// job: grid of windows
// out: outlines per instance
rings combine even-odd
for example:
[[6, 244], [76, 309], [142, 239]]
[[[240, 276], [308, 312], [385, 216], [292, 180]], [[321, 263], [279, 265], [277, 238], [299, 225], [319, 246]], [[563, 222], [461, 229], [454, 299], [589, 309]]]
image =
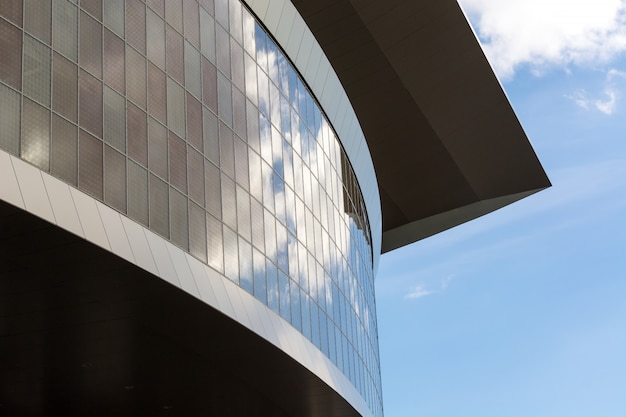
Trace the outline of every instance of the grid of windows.
[[356, 178], [332, 127], [297, 72], [277, 45], [239, 0], [31, 0], [3, 0], [0, 10], [0, 84], [0, 147], [73, 185], [146, 226], [220, 272], [272, 309], [309, 339], [353, 382], [376, 416], [382, 414], [371, 244], [368, 220]]

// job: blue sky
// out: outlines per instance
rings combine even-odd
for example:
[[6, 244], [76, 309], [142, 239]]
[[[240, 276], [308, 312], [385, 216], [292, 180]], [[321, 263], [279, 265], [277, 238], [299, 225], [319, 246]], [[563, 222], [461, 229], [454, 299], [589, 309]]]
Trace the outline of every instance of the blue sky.
[[626, 417], [626, 1], [466, 0], [461, 1], [513, 106], [551, 180], [551, 188], [477, 220], [382, 256], [376, 283], [385, 416], [476, 417]]

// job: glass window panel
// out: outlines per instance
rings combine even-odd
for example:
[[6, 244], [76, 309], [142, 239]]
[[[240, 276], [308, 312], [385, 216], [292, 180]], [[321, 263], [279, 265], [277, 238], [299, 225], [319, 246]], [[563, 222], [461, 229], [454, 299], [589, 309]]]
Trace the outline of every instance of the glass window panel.
[[104, 9], [103, 20], [105, 25], [118, 35], [124, 38], [125, 17], [125, 11], [124, 0], [105, 0], [103, 3]]
[[252, 252], [253, 262], [253, 275], [254, 279], [253, 288], [253, 293], [256, 298], [268, 306], [268, 297], [267, 284], [265, 272], [265, 258], [263, 254], [259, 251], [253, 247], [253, 254]]
[[232, 86], [229, 80], [220, 73], [218, 73], [218, 113], [220, 117], [224, 122], [230, 126], [232, 126], [233, 115], [232, 102], [232, 92], [231, 90]]
[[209, 107], [214, 113], [218, 113], [217, 94], [217, 68], [206, 59], [202, 57], [202, 82], [203, 92], [202, 99], [203, 103]]
[[78, 184], [80, 189], [102, 201], [103, 193], [103, 142], [86, 132], [81, 130], [79, 136], [79, 173]]
[[252, 234], [252, 244], [261, 251], [265, 251], [264, 238], [264, 227], [263, 212], [263, 208], [260, 202], [251, 197], [250, 202], [251, 230]]
[[98, 80], [83, 70], [80, 70], [79, 81], [79, 119], [80, 125], [98, 137], [102, 137], [102, 117], [103, 113], [102, 96], [102, 83]]
[[310, 341], [311, 337], [311, 319], [310, 300], [308, 296], [303, 292], [301, 292], [301, 306], [302, 328], [302, 332]]
[[203, 122], [204, 154], [206, 157], [217, 165], [219, 165], [219, 152], [220, 154], [219, 145], [218, 121], [215, 115], [204, 107], [203, 108]]
[[104, 201], [112, 207], [124, 213], [126, 212], [126, 161], [126, 157], [109, 146], [105, 146], [104, 163]]
[[20, 94], [0, 83], [0, 126], [3, 126], [0, 130], [0, 148], [14, 155], [19, 155], [20, 133]]
[[286, 222], [285, 206], [284, 183], [280, 177], [274, 171], [273, 186], [273, 191], [275, 203], [275, 211], [277, 219], [283, 224], [287, 223]]
[[[286, 58], [281, 51], [278, 51], [279, 78], [280, 82], [279, 86], [282, 94], [285, 97], [289, 97], [290, 92], [290, 88], [289, 81], [290, 80], [289, 73], [290, 67], [289, 63]], [[287, 99], [287, 105], [289, 105], [289, 101]], [[287, 111], [289, 110], [287, 107]]]
[[201, 8], [200, 11], [200, 27], [201, 47], [201, 51], [204, 56], [214, 64], [216, 63], [216, 50], [215, 27], [215, 22], [213, 17], [208, 12]]
[[240, 1], [236, 0], [231, 0], [229, 6], [229, 15], [230, 19], [229, 21], [230, 27], [229, 31], [239, 44], [243, 44], [243, 36], [242, 5]]
[[[168, 75], [173, 78], [181, 84], [184, 84], [184, 44], [183, 37], [171, 27], [167, 25], [166, 32], [166, 67]], [[166, 4], [170, 4], [169, 0]]]
[[226, 173], [229, 177], [234, 178], [235, 176], [234, 153], [234, 142], [233, 133], [224, 123], [219, 124], [220, 143], [220, 167], [222, 171]]
[[201, 153], [189, 146], [187, 150], [188, 177], [189, 197], [202, 206], [205, 206], [205, 194], [204, 171], [204, 159]]
[[136, 106], [131, 103], [128, 103], [127, 108], [127, 115], [128, 155], [145, 167], [147, 167], [148, 161], [148, 131], [147, 118], [146, 114]]
[[258, 153], [260, 151], [259, 116], [258, 110], [250, 101], [246, 100], [247, 137], [246, 138], [249, 146]]
[[53, 67], [53, 75], [52, 108], [58, 113], [75, 122], [77, 121], [78, 102], [78, 76], [76, 65], [67, 59], [54, 52]]
[[290, 281], [286, 274], [279, 270], [279, 311], [282, 318], [291, 323], [291, 307], [290, 303], [291, 299], [290, 285]]
[[293, 234], [289, 233], [287, 240], [288, 262], [288, 269], [285, 269], [293, 279], [297, 281], [298, 273], [299, 269], [298, 262], [298, 244], [297, 240]]
[[69, 58], [75, 62], [77, 61], [78, 43], [78, 8], [68, 0], [55, 0], [53, 3], [53, 35], [52, 39], [53, 43], [53, 49]]
[[234, 84], [239, 90], [244, 91], [245, 87], [244, 76], [245, 69], [244, 64], [244, 55], [242, 47], [237, 43], [231, 40], [231, 68], [232, 80]]
[[187, 120], [187, 141], [197, 149], [203, 152], [204, 148], [203, 137], [203, 125], [202, 104], [194, 97], [188, 93], [186, 94], [187, 106], [186, 118]]
[[257, 61], [259, 65], [266, 74], [267, 72], [268, 55], [267, 46], [267, 35], [261, 26], [257, 22], [255, 25], [255, 35], [256, 57]]
[[166, 76], [164, 72], [160, 70], [157, 66], [150, 62], [148, 64], [148, 113], [162, 123], [167, 123], [167, 103], [166, 94], [167, 90], [166, 83]]
[[246, 51], [252, 56], [256, 56], [256, 51], [255, 36], [256, 26], [255, 19], [245, 7], [242, 8], [243, 14], [243, 44]]
[[223, 230], [224, 246], [224, 271], [227, 278], [238, 284], [239, 282], [239, 270], [238, 247], [238, 241], [236, 233], [229, 229], [228, 227], [224, 226]]
[[252, 57], [246, 53], [244, 58], [245, 76], [245, 89], [246, 95], [251, 101], [255, 106], [258, 106], [258, 94], [257, 71], [257, 67], [256, 63]]
[[189, 252], [197, 258], [206, 263], [207, 261], [207, 250], [206, 227], [206, 213], [201, 207], [190, 201], [189, 214]]
[[219, 22], [221, 26], [228, 30], [229, 28], [229, 10], [228, 8], [229, 4], [229, 0], [215, 0], [215, 19]]
[[128, 193], [127, 212], [129, 217], [146, 226], [149, 224], [148, 219], [148, 174], [146, 170], [131, 160], [128, 160], [128, 176], [127, 181]]
[[208, 265], [219, 271], [224, 271], [223, 235], [222, 228], [222, 223], [207, 213], [207, 237]]
[[262, 162], [262, 169], [263, 191], [263, 200], [264, 206], [274, 213], [275, 209], [274, 200], [274, 187], [273, 183], [274, 177], [274, 173], [271, 168], [266, 162]]
[[248, 160], [248, 146], [241, 140], [235, 136], [235, 178], [238, 184], [242, 186], [246, 191], [249, 189], [248, 183], [249, 179]]
[[126, 0], [126, 41], [144, 55], [146, 54], [146, 11], [145, 4], [140, 0]]
[[222, 202], [221, 197], [221, 175], [219, 169], [215, 165], [208, 161], [205, 161], [205, 195], [207, 211], [215, 217], [221, 219], [221, 207]]
[[278, 271], [275, 265], [266, 258], [267, 289], [267, 295], [268, 299], [267, 304], [270, 308], [278, 314], [280, 313], [280, 299], [278, 275]]
[[222, 219], [224, 223], [233, 229], [236, 229], [237, 225], [237, 209], [236, 200], [235, 183], [229, 178], [223, 174], [221, 175], [222, 205]]
[[126, 153], [126, 140], [125, 101], [124, 97], [120, 95], [106, 85], [104, 88], [104, 141], [122, 152]]
[[149, 228], [164, 237], [169, 239], [169, 185], [154, 175], [150, 174], [149, 195]]
[[53, 113], [52, 118], [52, 125], [50, 151], [50, 170], [51, 174], [72, 185], [77, 185], [78, 153], [78, 146], [77, 127], [71, 123]]
[[25, 34], [24, 41], [24, 65], [23, 88], [24, 93], [45, 106], [50, 106], [51, 66], [51, 56], [50, 48], [33, 38]]
[[319, 314], [319, 308], [315, 302], [311, 301], [310, 305], [311, 311], [311, 340], [319, 349], [321, 348], [320, 341], [320, 337]]
[[293, 326], [301, 332], [302, 332], [301, 308], [300, 297], [300, 288], [292, 281], [290, 284], [290, 291], [291, 313], [291, 322]]
[[51, 36], [51, 0], [24, 0], [24, 29], [30, 34], [49, 45]]
[[237, 230], [240, 236], [244, 238], [249, 241], [252, 239], [251, 232], [251, 216], [250, 197], [248, 193], [243, 189], [237, 185], [236, 189], [237, 199]]
[[272, 155], [271, 160], [273, 168], [280, 177], [284, 177], [283, 158], [283, 140], [278, 130], [272, 125], [271, 132], [271, 140], [272, 144], [270, 150], [271, 148]]
[[237, 88], [233, 88], [233, 128], [235, 132], [239, 137], [244, 138], [246, 137], [246, 100], [244, 95]]
[[269, 83], [268, 76], [257, 66], [257, 78], [258, 92], [259, 110], [264, 116], [269, 118], [270, 114]]
[[102, 27], [100, 23], [84, 12], [81, 12], [80, 19], [80, 66], [85, 69], [98, 78], [102, 78]]
[[185, 85], [188, 90], [197, 97], [201, 97], [202, 92], [201, 73], [201, 67], [200, 52], [193, 47], [191, 43], [184, 41], [185, 55]]
[[0, 55], [3, 59], [0, 59], [0, 81], [4, 82], [9, 85], [21, 91], [22, 70], [22, 48], [16, 48], [16, 45], [22, 45], [22, 31], [0, 18]]
[[273, 159], [272, 148], [271, 126], [269, 122], [263, 115], [259, 115], [260, 120], [259, 124], [259, 128], [260, 144], [261, 155], [266, 162], [271, 163]]
[[199, 21], [199, 11], [198, 4], [197, 0], [183, 0], [183, 9], [184, 31], [185, 38], [189, 40], [196, 48], [200, 48]]
[[147, 44], [147, 58], [162, 69], [165, 70], [165, 61], [166, 57], [165, 46], [165, 23], [156, 13], [149, 9], [148, 9], [146, 17], [147, 25], [147, 37], [150, 41]]
[[186, 251], [189, 251], [189, 230], [188, 207], [188, 202], [187, 197], [175, 189], [170, 186], [170, 219], [171, 241]]
[[285, 273], [289, 273], [288, 243], [287, 232], [285, 227], [279, 222], [276, 223], [277, 256], [278, 264], [279, 268], [285, 272]]
[[169, 171], [171, 184], [187, 195], [187, 165], [186, 144], [183, 139], [182, 139], [171, 132], [169, 132], [168, 143], [169, 141]]
[[277, 47], [273, 41], [268, 37], [267, 40], [267, 56], [268, 74], [271, 80], [274, 85], [279, 86], [280, 84], [279, 76], [278, 55], [279, 53]]
[[230, 47], [230, 37], [227, 31], [222, 28], [221, 26], [217, 25], [216, 28], [216, 41], [217, 63], [217, 68], [230, 79], [231, 70]]
[[50, 111], [25, 97], [23, 105], [22, 130], [22, 136], [20, 154], [21, 158], [25, 159], [45, 171], [48, 171], [49, 167], [50, 126]]
[[146, 58], [129, 46], [126, 46], [126, 68], [127, 90], [128, 98], [130, 99], [141, 108], [145, 110], [146, 108], [146, 83], [147, 79], [146, 68]]
[[0, 15], [7, 19], [16, 25], [20, 27], [22, 26], [22, 20], [23, 0], [4, 0], [0, 2]]
[[149, 118], [148, 127], [148, 151], [149, 161], [148, 166], [151, 172], [166, 180], [168, 179], [168, 148], [167, 129], [162, 125], [152, 118]]
[[267, 210], [264, 210], [265, 242], [266, 256], [275, 264], [277, 259], [276, 236], [275, 219], [271, 213]]
[[261, 158], [255, 152], [251, 151], [249, 153], [249, 169], [250, 191], [253, 196], [259, 201], [263, 201], [263, 182], [262, 171]]
[[165, 3], [165, 15], [167, 23], [177, 30], [181, 35], [183, 32], [183, 23], [182, 4], [182, 0], [166, 0]]
[[254, 285], [252, 249], [251, 245], [245, 240], [239, 236], [239, 275], [240, 279], [239, 284], [242, 288], [252, 294], [254, 293]]
[[120, 93], [125, 94], [125, 45], [123, 40], [118, 37], [112, 32], [105, 28], [104, 33], [104, 50], [103, 73], [103, 78], [106, 83]]
[[184, 138], [185, 134], [185, 93], [183, 88], [169, 77], [167, 78], [167, 113], [168, 127], [178, 135]]

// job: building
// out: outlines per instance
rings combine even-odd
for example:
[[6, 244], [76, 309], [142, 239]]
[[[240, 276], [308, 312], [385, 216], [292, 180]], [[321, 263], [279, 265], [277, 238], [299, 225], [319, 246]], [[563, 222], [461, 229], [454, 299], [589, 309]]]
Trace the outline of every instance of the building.
[[380, 254], [475, 218], [549, 186], [548, 180], [456, 1], [248, 0], [2, 0], [0, 10], [0, 415], [156, 415], [383, 416], [374, 291], [374, 279]]

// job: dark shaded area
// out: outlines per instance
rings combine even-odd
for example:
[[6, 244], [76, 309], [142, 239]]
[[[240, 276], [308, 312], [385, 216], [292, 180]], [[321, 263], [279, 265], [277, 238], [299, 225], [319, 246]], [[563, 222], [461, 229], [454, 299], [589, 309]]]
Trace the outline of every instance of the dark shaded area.
[[4, 202], [0, 202], [0, 416], [297, 416], [358, 416], [357, 412], [336, 393], [314, 375], [281, 351], [224, 315], [180, 290], [106, 251]]

